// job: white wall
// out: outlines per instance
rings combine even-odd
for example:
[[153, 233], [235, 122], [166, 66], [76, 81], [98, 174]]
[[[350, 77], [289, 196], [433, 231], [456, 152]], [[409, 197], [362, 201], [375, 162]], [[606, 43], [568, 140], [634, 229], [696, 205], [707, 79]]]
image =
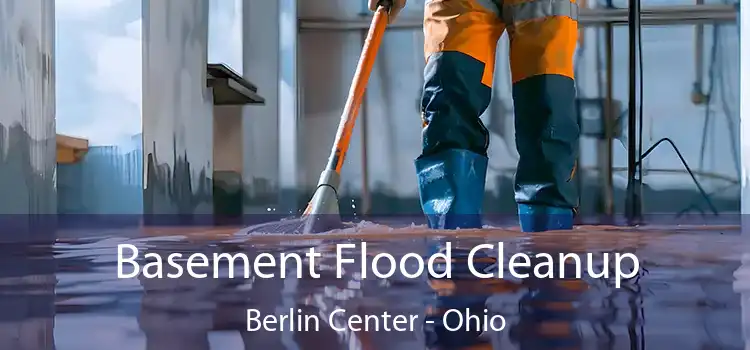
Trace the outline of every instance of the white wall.
[[211, 181], [213, 166], [213, 98], [211, 90], [206, 87], [206, 75], [208, 28], [208, 0], [168, 0], [155, 2], [146, 0], [142, 3], [144, 16], [143, 25], [143, 114], [144, 164], [146, 171], [144, 199], [145, 211], [149, 214], [179, 214], [212, 213]]
[[0, 201], [0, 214], [51, 214], [56, 212], [55, 173], [55, 81], [54, 58], [54, 2], [50, 0], [6, 0], [0, 8], [0, 107], [0, 185], [0, 198], [9, 199]]
[[244, 2], [243, 11], [243, 72], [245, 77], [258, 86], [259, 92], [265, 99], [265, 105], [244, 107], [243, 127], [244, 131], [243, 148], [244, 155], [243, 176], [248, 196], [256, 199], [250, 203], [248, 211], [263, 211], [278, 204], [277, 192], [279, 173], [279, 131], [278, 126], [279, 104], [279, 26], [280, 20], [278, 3], [261, 0], [251, 0]]
[[[750, 212], [750, 124], [749, 120], [750, 116], [750, 3], [741, 1], [739, 22], [740, 30], [740, 101], [742, 164], [742, 175], [741, 179], [742, 189], [741, 193], [742, 227], [742, 235], [747, 239], [750, 235], [750, 221], [746, 217]], [[750, 251], [742, 256], [742, 265], [735, 274], [736, 280], [734, 290], [741, 295], [741, 306], [743, 335], [746, 344], [745, 348], [750, 350]]]
[[[35, 220], [28, 215], [54, 214], [56, 210], [55, 191], [55, 97], [54, 2], [50, 0], [5, 0], [0, 8], [0, 245], [8, 246], [8, 242], [34, 243], [53, 238], [53, 234], [43, 235], [25, 225]], [[24, 288], [36, 297], [6, 295], [1, 302], [0, 309], [4, 310], [0, 328], [0, 348], [9, 349], [48, 350], [53, 343], [55, 268], [51, 255], [34, 261], [15, 254], [4, 254], [0, 261], [0, 285]], [[19, 277], [19, 271], [33, 271], [36, 275]], [[45, 221], [51, 215], [43, 215]]]
[[742, 214], [750, 214], [750, 124], [747, 119], [750, 118], [750, 3], [742, 1], [740, 9], [740, 22], [739, 20], [741, 45], [740, 50], [740, 99], [741, 134], [742, 162]]

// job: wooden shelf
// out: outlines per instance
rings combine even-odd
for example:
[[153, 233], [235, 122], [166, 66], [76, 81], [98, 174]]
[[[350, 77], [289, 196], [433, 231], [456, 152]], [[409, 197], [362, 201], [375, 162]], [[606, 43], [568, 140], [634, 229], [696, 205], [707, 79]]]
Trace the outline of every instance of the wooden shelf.
[[57, 160], [57, 164], [73, 164], [79, 162], [87, 154], [89, 147], [89, 143], [87, 139], [73, 137], [65, 135], [57, 134], [56, 136]]

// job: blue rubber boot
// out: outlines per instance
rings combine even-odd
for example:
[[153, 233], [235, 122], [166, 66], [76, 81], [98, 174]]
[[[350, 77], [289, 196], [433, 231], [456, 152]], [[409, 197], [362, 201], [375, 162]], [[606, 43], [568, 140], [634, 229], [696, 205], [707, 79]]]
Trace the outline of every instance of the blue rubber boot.
[[518, 204], [519, 223], [523, 232], [538, 232], [552, 230], [568, 230], [573, 228], [574, 214], [572, 209], [568, 208], [553, 207], [540, 205]]
[[482, 207], [488, 161], [487, 157], [470, 151], [458, 149], [451, 149], [426, 157], [419, 157], [415, 162], [418, 181], [420, 200], [423, 211], [427, 218], [429, 227], [433, 229], [446, 229], [450, 230], [458, 228], [469, 229], [482, 227]]
[[532, 76], [513, 83], [516, 141], [519, 157], [514, 184], [515, 200], [518, 204], [519, 219], [522, 230], [528, 232], [571, 229], [573, 221], [573, 208], [578, 205], [578, 198], [576, 182], [572, 180], [576, 174], [580, 129], [576, 112], [576, 94], [575, 81], [570, 77], [552, 74], [541, 74]]

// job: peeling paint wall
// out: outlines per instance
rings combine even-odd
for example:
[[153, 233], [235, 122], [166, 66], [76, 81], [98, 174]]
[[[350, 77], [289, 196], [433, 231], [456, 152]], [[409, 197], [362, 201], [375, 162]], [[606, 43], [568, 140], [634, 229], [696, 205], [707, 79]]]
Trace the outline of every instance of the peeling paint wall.
[[210, 214], [212, 210], [212, 196], [213, 110], [211, 90], [206, 87], [207, 42], [208, 38], [208, 0], [176, 0], [150, 1], [144, 0], [142, 4], [143, 22], [143, 127], [145, 179], [144, 188], [144, 210], [146, 214]]
[[[6, 295], [0, 303], [3, 312], [0, 318], [0, 349], [54, 350], [54, 314], [55, 266], [52, 256], [39, 255], [34, 261], [14, 253], [24, 246], [1, 243], [48, 241], [55, 237], [52, 230], [38, 231], [38, 226], [27, 224], [41, 221], [25, 215], [52, 214], [56, 213], [55, 168], [56, 159], [55, 126], [54, 18], [54, 0], [4, 0], [0, 5], [0, 216], [0, 247], [6, 247], [0, 254], [0, 284], [11, 285], [28, 290], [34, 297], [27, 295]], [[5, 214], [26, 214], [22, 216], [5, 216]], [[45, 223], [50, 216], [44, 215]]]
[[54, 0], [3, 0], [0, 9], [0, 196], [0, 214], [54, 214], [56, 210], [55, 171], [56, 158], [55, 129], [54, 18]]

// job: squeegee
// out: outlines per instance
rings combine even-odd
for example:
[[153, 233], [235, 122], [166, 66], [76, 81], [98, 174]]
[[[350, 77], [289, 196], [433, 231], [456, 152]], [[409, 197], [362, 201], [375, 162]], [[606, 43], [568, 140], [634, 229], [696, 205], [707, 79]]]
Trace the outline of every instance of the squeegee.
[[383, 0], [374, 14], [350, 88], [327, 164], [321, 174], [315, 191], [306, 209], [300, 218], [278, 222], [265, 223], [242, 230], [246, 233], [260, 232], [267, 233], [289, 233], [300, 234], [325, 232], [334, 229], [344, 227], [339, 210], [338, 187], [340, 183], [341, 172], [350, 143], [355, 123], [384, 33], [388, 22], [388, 16], [391, 6], [391, 0]]

